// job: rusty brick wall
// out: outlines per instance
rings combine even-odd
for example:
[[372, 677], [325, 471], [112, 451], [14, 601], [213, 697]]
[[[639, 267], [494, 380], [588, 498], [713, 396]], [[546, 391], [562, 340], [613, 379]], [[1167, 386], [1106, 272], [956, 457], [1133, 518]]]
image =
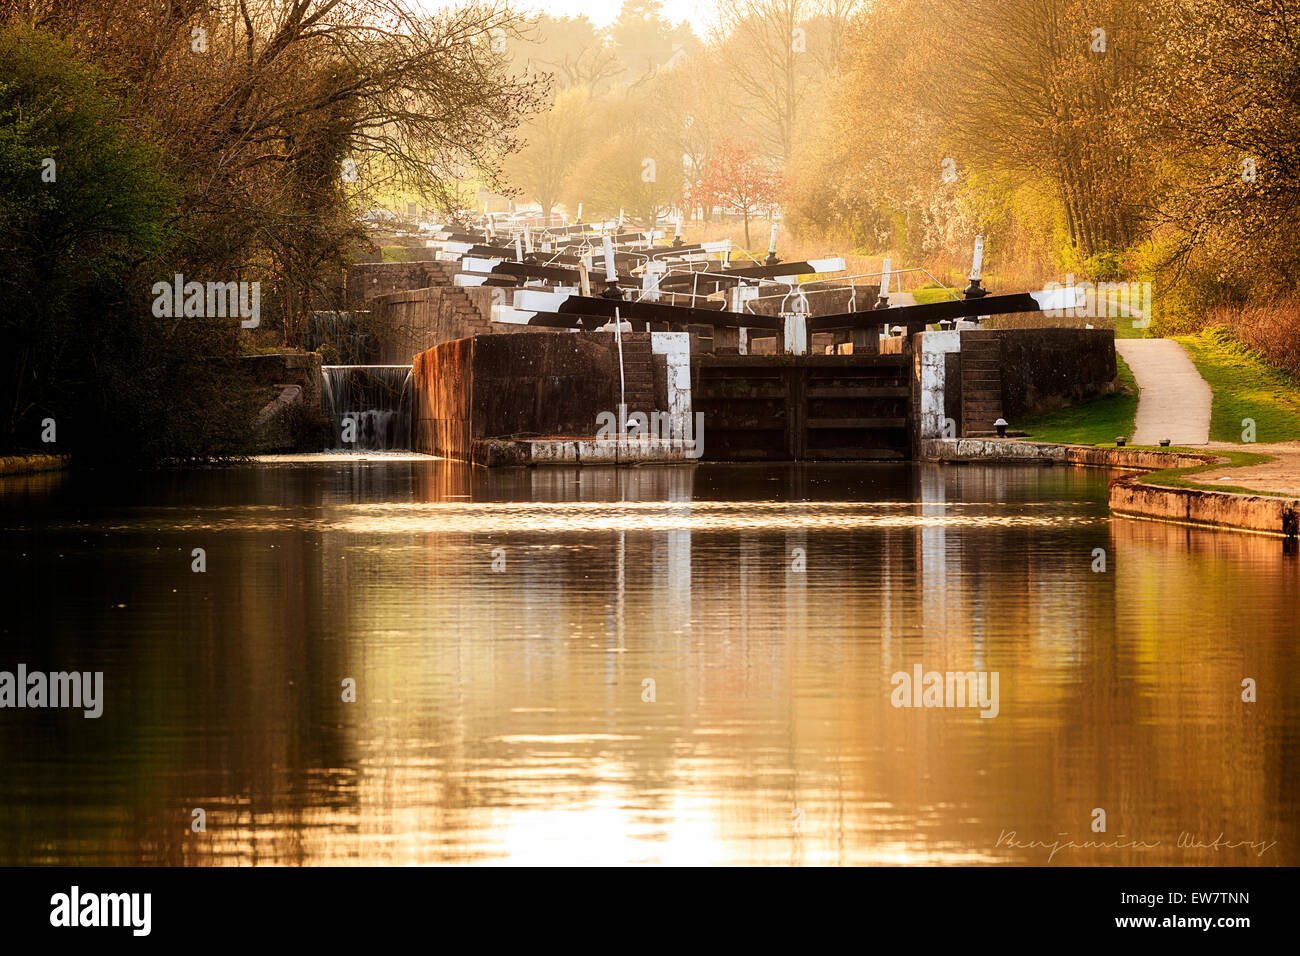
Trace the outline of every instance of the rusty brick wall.
[[413, 382], [414, 412], [413, 443], [416, 451], [470, 461], [472, 441], [471, 422], [473, 339], [460, 339], [415, 355], [413, 363]]
[[[619, 393], [618, 357], [612, 333], [537, 334], [529, 335], [483, 335], [440, 344], [414, 357], [415, 422], [415, 450], [470, 461], [473, 440], [542, 436], [593, 437], [597, 431], [597, 416], [602, 412], [617, 412]], [[658, 403], [650, 333], [624, 333], [624, 370], [628, 411], [652, 412]]]

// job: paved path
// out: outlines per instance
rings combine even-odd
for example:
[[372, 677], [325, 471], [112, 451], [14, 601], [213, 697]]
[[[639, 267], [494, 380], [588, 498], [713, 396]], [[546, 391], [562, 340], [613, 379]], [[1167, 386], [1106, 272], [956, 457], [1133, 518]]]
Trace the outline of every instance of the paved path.
[[1236, 486], [1254, 491], [1264, 491], [1300, 497], [1300, 442], [1268, 444], [1234, 444], [1216, 442], [1209, 444], [1208, 451], [1243, 451], [1273, 456], [1274, 460], [1255, 465], [1236, 468], [1228, 467], [1213, 469], [1190, 476], [1188, 480], [1211, 487], [1218, 485]]
[[1116, 348], [1135, 376], [1140, 392], [1132, 445], [1158, 445], [1161, 439], [1168, 438], [1175, 445], [1203, 445], [1208, 443], [1212, 392], [1181, 345], [1172, 339], [1116, 339]]

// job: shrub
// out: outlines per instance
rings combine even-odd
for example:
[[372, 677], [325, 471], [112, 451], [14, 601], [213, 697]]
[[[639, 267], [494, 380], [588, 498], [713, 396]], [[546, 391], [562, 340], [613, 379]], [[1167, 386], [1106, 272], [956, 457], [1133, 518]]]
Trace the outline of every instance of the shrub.
[[1086, 277], [1092, 281], [1115, 281], [1124, 280], [1130, 277], [1124, 263], [1124, 258], [1119, 252], [1107, 251], [1095, 254], [1086, 260], [1084, 268]]
[[178, 189], [161, 170], [160, 150], [126, 124], [118, 100], [104, 91], [109, 81], [61, 42], [39, 31], [11, 27], [0, 33], [0, 260], [6, 265], [0, 274], [0, 391], [5, 415], [0, 443], [6, 450], [40, 447], [41, 421], [55, 419], [58, 442], [43, 449], [143, 462], [229, 457], [245, 451], [256, 401], [236, 367], [237, 321], [158, 318], [151, 311], [152, 283], [170, 274], [176, 238], [167, 225], [175, 218]]
[[1227, 335], [1246, 348], [1256, 353], [1269, 364], [1300, 380], [1300, 299], [1284, 299], [1269, 303], [1238, 308], [1222, 306], [1209, 310], [1205, 317], [1206, 330], [1222, 342]]

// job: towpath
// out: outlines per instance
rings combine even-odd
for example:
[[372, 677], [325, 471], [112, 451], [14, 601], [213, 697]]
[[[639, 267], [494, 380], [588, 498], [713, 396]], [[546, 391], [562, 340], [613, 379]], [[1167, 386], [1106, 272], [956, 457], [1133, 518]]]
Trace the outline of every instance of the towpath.
[[1116, 349], [1132, 371], [1140, 390], [1132, 445], [1158, 445], [1161, 439], [1169, 438], [1172, 444], [1186, 446], [1208, 444], [1209, 438], [1212, 392], [1181, 345], [1172, 339], [1116, 339]]
[[1235, 444], [1212, 442], [1206, 451], [1245, 451], [1273, 456], [1273, 460], [1254, 465], [1238, 467], [1228, 466], [1191, 475], [1188, 480], [1210, 487], [1228, 485], [1247, 489], [1257, 492], [1268, 492], [1300, 497], [1300, 442], [1268, 444]]

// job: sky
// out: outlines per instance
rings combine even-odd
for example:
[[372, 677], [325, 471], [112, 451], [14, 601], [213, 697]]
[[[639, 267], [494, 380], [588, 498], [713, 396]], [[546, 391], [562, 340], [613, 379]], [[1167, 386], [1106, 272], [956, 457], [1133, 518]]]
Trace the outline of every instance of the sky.
[[[584, 15], [597, 26], [604, 26], [616, 19], [622, 4], [622, 0], [514, 0], [513, 5], [516, 9], [526, 12], [546, 13], [556, 17], [570, 17]], [[709, 0], [664, 0], [662, 7], [664, 18], [671, 22], [689, 21], [697, 35], [703, 36], [707, 33], [715, 18], [717, 5]], [[431, 9], [456, 5], [456, 0], [416, 0], [420, 5]]]

